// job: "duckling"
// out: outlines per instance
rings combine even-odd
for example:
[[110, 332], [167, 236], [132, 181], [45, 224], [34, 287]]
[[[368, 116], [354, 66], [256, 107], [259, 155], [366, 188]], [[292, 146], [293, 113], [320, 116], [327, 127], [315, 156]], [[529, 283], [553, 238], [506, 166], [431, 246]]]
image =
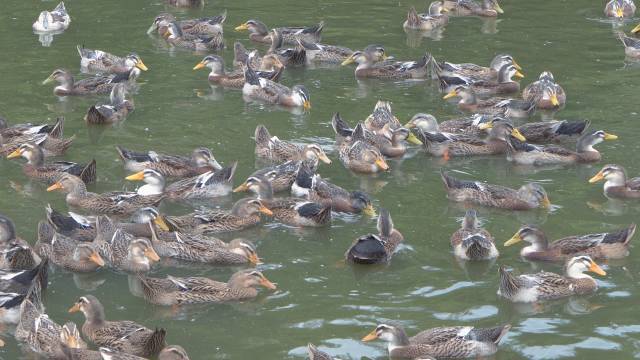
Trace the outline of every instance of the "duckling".
[[257, 125], [255, 132], [255, 153], [257, 157], [268, 159], [275, 162], [283, 162], [290, 161], [313, 160], [317, 159], [327, 164], [331, 164], [331, 160], [327, 156], [322, 148], [317, 144], [311, 144], [303, 145], [281, 140], [275, 136], [271, 136], [265, 125]]
[[152, 357], [157, 356], [166, 344], [165, 342], [166, 330], [161, 328], [154, 331], [132, 321], [108, 321], [105, 316], [104, 307], [96, 297], [92, 295], [84, 295], [69, 309], [69, 313], [82, 312], [85, 317], [85, 322], [82, 327], [82, 332], [85, 337], [98, 346], [107, 346], [112, 349], [144, 357]]
[[[640, 39], [633, 38], [625, 35], [625, 34], [621, 32], [617, 35], [622, 42], [624, 46], [625, 50], [625, 55], [632, 59], [636, 59], [640, 58]], [[637, 26], [640, 32], [640, 25]]]
[[[522, 71], [522, 69], [510, 54], [498, 54], [491, 60], [489, 67], [486, 67], [471, 63], [460, 63], [438, 62], [432, 58], [430, 62], [434, 67], [435, 75], [439, 76], [461, 76], [472, 79], [474, 81], [482, 80], [493, 81], [497, 80], [499, 70], [505, 65], [513, 65], [517, 70]], [[445, 0], [445, 7], [446, 5], [449, 0]]]
[[[207, 55], [206, 57], [193, 67], [193, 71], [207, 67], [211, 70], [208, 76], [209, 83], [213, 85], [220, 85], [231, 88], [243, 88], [245, 80], [243, 71], [237, 71], [227, 74], [224, 69], [224, 61], [220, 56], [214, 55]], [[275, 55], [266, 55], [262, 62], [266, 66], [270, 67], [274, 70], [268, 71], [256, 71], [258, 77], [267, 79], [273, 81], [278, 81], [285, 67]]]
[[493, 207], [514, 210], [527, 210], [541, 207], [548, 208], [551, 204], [545, 190], [541, 185], [534, 183], [529, 183], [524, 185], [517, 190], [498, 185], [489, 184], [484, 182], [460, 180], [449, 175], [443, 171], [441, 174], [449, 200], [459, 202], [473, 203], [489, 207]]
[[33, 23], [32, 28], [34, 31], [41, 32], [57, 32], [66, 30], [70, 26], [71, 19], [65, 7], [64, 2], [60, 2], [52, 11], [42, 11], [39, 15], [37, 20]]
[[508, 153], [508, 160], [512, 161], [518, 164], [539, 166], [555, 164], [589, 163], [601, 161], [601, 153], [593, 147], [605, 140], [614, 140], [618, 138], [616, 135], [610, 134], [602, 130], [598, 130], [584, 135], [579, 138], [576, 145], [576, 151], [572, 151], [558, 146], [545, 146], [533, 145], [514, 140], [510, 141], [510, 145]]
[[196, 176], [209, 171], [219, 171], [223, 168], [214, 157], [213, 153], [210, 149], [202, 147], [194, 149], [190, 156], [174, 155], [160, 153], [152, 150], [145, 152], [138, 152], [126, 149], [120, 146], [116, 146], [119, 156], [123, 162], [126, 170], [134, 172], [138, 172], [147, 169], [155, 170], [166, 177], [171, 177], [180, 178]]
[[458, 16], [470, 16], [493, 17], [497, 17], [498, 14], [503, 14], [504, 12], [496, 0], [481, 0], [481, 2], [473, 0], [457, 1], [459, 0], [444, 0], [444, 8], [456, 14]]
[[94, 50], [78, 45], [77, 48], [78, 53], [81, 59], [80, 62], [81, 69], [91, 72], [102, 73], [113, 73], [117, 74], [124, 73], [129, 73], [133, 68], [138, 69], [135, 75], [136, 78], [139, 74], [139, 70], [145, 71], [149, 70], [143, 62], [139, 55], [135, 53], [131, 53], [124, 57], [120, 57], [101, 50]]
[[92, 105], [88, 110], [84, 118], [85, 121], [90, 124], [110, 124], [119, 122], [125, 119], [128, 114], [134, 110], [134, 106], [133, 101], [125, 99], [127, 92], [126, 85], [122, 83], [117, 83], [112, 89], [110, 95], [110, 101], [108, 104]]
[[588, 256], [575, 256], [569, 260], [566, 265], [566, 272], [564, 276], [549, 272], [542, 271], [535, 274], [527, 274], [515, 276], [508, 272], [504, 266], [500, 266], [500, 283], [498, 293], [501, 296], [514, 302], [528, 303], [547, 300], [553, 300], [567, 297], [575, 295], [584, 295], [595, 292], [598, 286], [595, 280], [584, 272], [589, 271], [605, 277], [606, 273]]
[[620, 19], [625, 18], [629, 18], [633, 17], [636, 10], [636, 6], [633, 0], [609, 0], [605, 6], [604, 11], [605, 16]]
[[346, 260], [351, 263], [364, 264], [373, 264], [388, 263], [393, 255], [398, 246], [404, 239], [403, 235], [395, 228], [389, 212], [385, 209], [380, 209], [380, 213], [377, 223], [378, 235], [370, 234], [362, 236], [355, 240], [345, 254]]
[[290, 108], [301, 107], [305, 110], [311, 109], [310, 97], [306, 88], [302, 85], [296, 85], [291, 88], [285, 86], [267, 79], [259, 77], [251, 67], [247, 66], [244, 70], [244, 74], [245, 82], [242, 88], [243, 95], [249, 99], [262, 101], [271, 104], [275, 104]]
[[595, 175], [588, 182], [592, 184], [605, 179], [604, 189], [604, 193], [606, 197], [623, 199], [628, 198], [632, 199], [636, 198], [640, 198], [640, 177], [627, 179], [626, 171], [622, 166], [613, 164], [607, 164]]
[[523, 91], [523, 99], [528, 100], [532, 100], [536, 99], [536, 107], [542, 109], [556, 109], [565, 105], [566, 101], [566, 94], [564, 90], [560, 85], [556, 83], [552, 73], [549, 71], [543, 71], [540, 75], [538, 80], [526, 86]]
[[171, 22], [166, 28], [166, 30], [163, 36], [168, 43], [173, 46], [196, 51], [216, 51], [224, 48], [224, 44], [223, 33], [221, 32], [217, 34], [211, 35], [185, 34], [176, 22]]
[[466, 358], [491, 356], [497, 352], [499, 343], [512, 326], [507, 325], [491, 328], [477, 328], [473, 326], [438, 327], [423, 331], [412, 337], [408, 337], [402, 327], [384, 324], [380, 324], [370, 333], [361, 340], [365, 342], [380, 339], [388, 342], [389, 356], [393, 358], [413, 359], [433, 356], [439, 358]]
[[[280, 27], [275, 29], [282, 35], [283, 43], [295, 45], [297, 39], [299, 39], [310, 42], [319, 42], [321, 39], [321, 33], [324, 27], [324, 22], [321, 22], [316, 25], [308, 27]], [[255, 42], [263, 43], [272, 44], [272, 39], [269, 33], [269, 28], [259, 20], [251, 19], [235, 28], [236, 31], [240, 31], [249, 30], [249, 39]]]
[[190, 360], [184, 348], [178, 345], [171, 345], [164, 348], [160, 353], [157, 360]]
[[288, 161], [284, 163], [265, 167], [254, 172], [248, 177], [265, 177], [270, 183], [274, 193], [290, 191], [294, 183], [300, 167], [303, 162], [304, 162], [309, 169], [314, 173], [317, 169], [320, 161], [316, 158], [312, 158], [312, 159], [304, 161]]
[[308, 201], [292, 198], [274, 198], [272, 189], [267, 179], [263, 177], [250, 177], [244, 183], [234, 190], [234, 192], [244, 191], [248, 190], [254, 193], [257, 197], [273, 214], [275, 218], [286, 225], [308, 227], [313, 227], [324, 226], [330, 223], [331, 219], [331, 206], [327, 206], [317, 202]]
[[430, 4], [427, 14], [418, 14], [414, 6], [411, 7], [408, 13], [407, 18], [402, 27], [406, 30], [410, 29], [411, 30], [430, 31], [446, 25], [450, 18], [445, 14], [448, 10], [444, 9], [444, 5], [442, 1], [435, 1]]
[[629, 252], [629, 243], [634, 234], [637, 226], [634, 223], [626, 228], [616, 231], [605, 233], [578, 235], [566, 237], [559, 239], [549, 243], [543, 230], [535, 225], [524, 225], [503, 245], [510, 246], [523, 241], [531, 244], [522, 249], [520, 253], [522, 257], [529, 260], [542, 261], [564, 260], [579, 255], [587, 255], [594, 259], [616, 259], [628, 256]]
[[371, 52], [365, 51], [355, 51], [351, 56], [341, 63], [342, 67], [356, 62], [355, 76], [359, 78], [374, 78], [392, 80], [417, 79], [424, 79], [428, 75], [427, 66], [431, 57], [428, 53], [418, 61], [398, 62], [388, 62], [376, 63], [377, 59], [373, 56]]
[[215, 303], [248, 300], [257, 297], [258, 293], [256, 287], [261, 286], [274, 291], [277, 287], [260, 272], [255, 270], [243, 270], [233, 274], [227, 283], [219, 282], [205, 277], [190, 277], [182, 278], [169, 276], [165, 279], [151, 278], [138, 276], [142, 285], [145, 300], [153, 304], [169, 306], [203, 303]]
[[27, 160], [27, 163], [23, 165], [23, 172], [29, 177], [43, 181], [49, 185], [55, 182], [59, 178], [62, 173], [68, 173], [80, 177], [86, 184], [95, 182], [96, 178], [96, 164], [95, 159], [88, 164], [78, 164], [73, 162], [61, 161], [57, 162], [45, 163], [44, 158], [44, 153], [42, 149], [39, 145], [26, 143], [7, 156], [8, 159], [21, 157]]
[[492, 98], [485, 100], [479, 100], [474, 90], [467, 85], [461, 85], [452, 90], [443, 97], [444, 100], [455, 97], [459, 97], [458, 106], [460, 110], [484, 114], [503, 115], [509, 117], [527, 117], [533, 114], [536, 108], [536, 99], [528, 100], [523, 100], [507, 98]]
[[454, 255], [459, 258], [465, 260], [487, 260], [497, 258], [499, 254], [494, 242], [492, 235], [486, 230], [480, 226], [477, 217], [477, 213], [474, 209], [467, 210], [460, 229], [452, 234], [450, 241], [454, 251]]
[[133, 75], [135, 73], [127, 73], [126, 75], [94, 76], [75, 81], [74, 78], [68, 70], [64, 69], [55, 69], [48, 78], [44, 80], [42, 84], [45, 85], [54, 81], [59, 84], [53, 90], [54, 95], [59, 96], [76, 96], [102, 94], [110, 94], [116, 83], [125, 82], [123, 83], [135, 81], [135, 77], [129, 77], [129, 74]]

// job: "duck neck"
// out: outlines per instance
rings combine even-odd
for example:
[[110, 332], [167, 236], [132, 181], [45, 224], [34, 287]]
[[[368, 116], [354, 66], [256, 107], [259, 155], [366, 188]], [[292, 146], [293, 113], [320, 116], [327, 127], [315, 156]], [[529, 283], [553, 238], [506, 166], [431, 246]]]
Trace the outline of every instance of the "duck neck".
[[98, 326], [102, 325], [105, 321], [105, 319], [104, 308], [100, 305], [93, 305], [89, 312], [88, 311], [84, 312], [84, 314], [86, 318], [86, 323], [90, 324], [93, 326]]
[[389, 344], [389, 348], [395, 347], [406, 346], [410, 345], [410, 341], [408, 337], [403, 329], [397, 328], [392, 341]]
[[229, 288], [233, 290], [237, 297], [242, 298], [249, 298], [256, 297], [258, 293], [257, 289], [252, 287], [248, 287], [244, 286], [240, 280], [232, 278], [227, 284]]
[[69, 192], [66, 196], [67, 200], [72, 199], [79, 199], [83, 198], [87, 196], [87, 192], [86, 185], [82, 182], [78, 182]]
[[477, 98], [475, 93], [470, 91], [460, 92], [460, 99], [459, 103], [469, 105], [473, 105], [477, 104]]
[[530, 244], [522, 249], [521, 254], [524, 255], [535, 252], [545, 251], [548, 247], [548, 241], [545, 235], [538, 235]]
[[137, 194], [140, 195], [144, 196], [157, 195], [162, 194], [164, 191], [164, 182], [160, 182], [158, 183], [150, 184], [146, 184], [137, 189]]

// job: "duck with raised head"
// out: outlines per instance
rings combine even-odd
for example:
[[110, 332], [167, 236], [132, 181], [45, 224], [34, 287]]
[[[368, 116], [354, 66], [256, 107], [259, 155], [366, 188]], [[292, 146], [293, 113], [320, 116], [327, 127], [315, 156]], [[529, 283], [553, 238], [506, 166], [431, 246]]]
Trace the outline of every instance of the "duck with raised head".
[[261, 202], [273, 213], [274, 218], [287, 225], [307, 227], [316, 227], [328, 225], [331, 221], [331, 207], [317, 202], [293, 198], [273, 198], [273, 191], [269, 182], [265, 177], [250, 177], [241, 185], [234, 190], [234, 192], [246, 191], [248, 190], [254, 193]]
[[112, 90], [117, 83], [127, 83], [135, 81], [134, 76], [128, 76], [132, 73], [105, 76], [99, 75], [89, 77], [76, 81], [71, 73], [65, 69], [55, 69], [48, 78], [43, 81], [43, 85], [53, 82], [59, 83], [53, 90], [54, 95], [59, 96], [69, 96], [98, 95], [110, 94]]
[[427, 77], [428, 73], [427, 67], [429, 63], [430, 55], [426, 53], [419, 61], [408, 61], [404, 62], [398, 61], [393, 62], [389, 61], [379, 62], [378, 58], [372, 52], [365, 50], [363, 51], [356, 51], [348, 58], [341, 63], [342, 67], [356, 62], [355, 76], [358, 78], [373, 78], [391, 80], [418, 79], [423, 79]]
[[[319, 42], [321, 39], [321, 33], [324, 27], [324, 22], [321, 22], [316, 25], [305, 27], [279, 27], [275, 29], [282, 35], [282, 39], [285, 44], [295, 45], [299, 39], [309, 42]], [[258, 20], [254, 19], [250, 19], [235, 28], [236, 31], [249, 31], [249, 39], [255, 42], [271, 44], [272, 43], [272, 39], [269, 33], [269, 29], [265, 24]]]
[[224, 40], [222, 32], [214, 34], [185, 34], [176, 22], [171, 22], [166, 27], [166, 31], [162, 35], [166, 42], [172, 46], [197, 51], [216, 51], [224, 48]]
[[125, 119], [134, 109], [134, 104], [132, 100], [126, 99], [127, 93], [127, 86], [123, 83], [117, 83], [112, 89], [110, 94], [109, 103], [93, 105], [88, 109], [84, 119], [88, 124], [95, 124], [99, 125], [117, 123]]
[[440, 76], [452, 76], [456, 77], [460, 76], [471, 79], [475, 81], [483, 80], [490, 81], [497, 81], [499, 71], [506, 65], [513, 65], [517, 70], [522, 71], [522, 69], [519, 64], [515, 61], [512, 55], [506, 54], [498, 54], [493, 58], [488, 67], [483, 66], [472, 63], [461, 63], [439, 62], [432, 59], [431, 63], [434, 67], [435, 75]]
[[[195, 70], [206, 68], [210, 68], [210, 72], [208, 76], [209, 83], [213, 85], [220, 85], [224, 87], [242, 89], [245, 83], [244, 72], [236, 70], [230, 73], [226, 73], [224, 67], [224, 61], [222, 57], [215, 55], [208, 55], [192, 68]], [[275, 55], [269, 54], [264, 57], [261, 64], [271, 70], [256, 71], [258, 77], [267, 79], [273, 81], [278, 81], [282, 74], [284, 69], [284, 65]]]
[[604, 11], [605, 16], [612, 18], [621, 19], [626, 18], [630, 18], [634, 16], [636, 10], [636, 6], [633, 0], [609, 0], [605, 6]]
[[589, 179], [589, 183], [593, 184], [603, 180], [605, 180], [604, 187], [604, 195], [610, 198], [626, 199], [624, 198], [633, 199], [640, 198], [640, 177], [628, 179], [625, 170], [622, 166], [614, 164], [607, 164], [595, 175]]
[[524, 259], [539, 261], [547, 261], [564, 260], [571, 257], [581, 255], [587, 255], [594, 259], [618, 259], [628, 256], [629, 252], [629, 243], [634, 234], [637, 226], [633, 224], [625, 228], [620, 230], [609, 232], [570, 236], [559, 239], [549, 243], [546, 235], [540, 227], [533, 225], [524, 225], [514, 234], [512, 238], [505, 242], [505, 246], [510, 246], [523, 241], [529, 244], [521, 250], [520, 254]]
[[549, 146], [533, 145], [516, 140], [510, 141], [510, 145], [508, 151], [508, 160], [517, 164], [539, 166], [559, 164], [589, 163], [601, 161], [601, 153], [593, 147], [605, 140], [614, 140], [618, 138], [617, 136], [606, 132], [602, 130], [598, 130], [585, 134], [579, 138], [576, 145], [576, 151], [572, 151], [562, 147], [556, 146]]
[[499, 5], [497, 0], [444, 0], [444, 8], [458, 16], [469, 16], [492, 17], [496, 17], [500, 14], [504, 13], [503, 9]]
[[276, 136], [272, 136], [264, 125], [258, 125], [255, 130], [255, 153], [258, 158], [262, 158], [277, 162], [296, 161], [319, 160], [326, 164], [331, 164], [331, 160], [327, 156], [322, 148], [317, 144], [299, 144], [288, 141], [281, 140]]
[[86, 295], [79, 298], [77, 302], [69, 309], [69, 313], [82, 312], [85, 317], [85, 322], [82, 327], [82, 334], [93, 343], [98, 346], [104, 346], [116, 350], [139, 356], [148, 357], [156, 357], [166, 345], [165, 341], [166, 331], [162, 328], [154, 330], [149, 329], [141, 325], [131, 321], [110, 321], [106, 319], [105, 314], [104, 307], [96, 297], [92, 295]]
[[70, 26], [71, 19], [65, 7], [64, 2], [60, 2], [52, 11], [42, 11], [39, 15], [36, 21], [32, 24], [32, 29], [37, 32], [58, 32], [66, 30]]
[[77, 273], [83, 273], [94, 272], [105, 266], [105, 262], [98, 252], [96, 246], [92, 243], [84, 242], [80, 242], [72, 238], [55, 232], [55, 229], [49, 223], [41, 222], [38, 227], [38, 241], [35, 246], [36, 250], [41, 257], [46, 257], [55, 265], [65, 270]]
[[390, 261], [399, 244], [403, 242], [404, 238], [402, 234], [395, 228], [392, 220], [389, 211], [385, 209], [380, 209], [380, 214], [378, 218], [377, 225], [378, 234], [370, 234], [362, 236], [355, 240], [345, 253], [345, 258], [347, 262], [358, 264], [384, 264]]
[[507, 325], [490, 328], [479, 328], [471, 326], [438, 327], [423, 331], [409, 338], [401, 327], [387, 324], [380, 324], [370, 333], [361, 340], [366, 342], [380, 339], [388, 343], [389, 357], [407, 359], [427, 358], [431, 357], [460, 359], [474, 357], [479, 358], [493, 355], [497, 352], [499, 343], [512, 326]]
[[123, 162], [125, 169], [134, 172], [138, 172], [147, 169], [155, 170], [166, 177], [180, 178], [196, 176], [209, 171], [219, 171], [223, 168], [215, 158], [212, 151], [208, 148], [201, 147], [193, 150], [190, 156], [174, 155], [161, 153], [151, 150], [144, 152], [139, 152], [126, 149], [120, 146], [116, 146], [119, 156]]
[[296, 85], [291, 88], [267, 79], [259, 77], [257, 73], [249, 66], [245, 66], [244, 71], [244, 77], [245, 81], [242, 90], [244, 97], [252, 100], [256, 100], [272, 104], [279, 105], [290, 108], [302, 108], [308, 111], [311, 107], [310, 96], [306, 88], [302, 85]]
[[534, 183], [529, 183], [524, 185], [517, 190], [502, 186], [478, 181], [458, 180], [442, 170], [441, 174], [449, 200], [457, 202], [461, 202], [478, 204], [483, 206], [514, 210], [527, 210], [539, 208], [549, 208], [551, 204], [545, 190], [541, 185]]
[[459, 258], [465, 260], [487, 260], [497, 258], [499, 253], [495, 245], [493, 236], [485, 229], [480, 226], [477, 216], [476, 210], [471, 209], [467, 210], [460, 229], [456, 230], [451, 236], [450, 241], [454, 251], [454, 255]]
[[508, 98], [491, 98], [484, 100], [479, 99], [475, 91], [469, 86], [465, 85], [461, 85], [456, 87], [445, 95], [443, 99], [448, 99], [458, 97], [458, 108], [463, 111], [486, 114], [499, 115], [503, 115], [509, 117], [527, 117], [533, 114], [536, 108], [536, 99], [527, 100]]
[[242, 270], [232, 275], [228, 282], [221, 282], [203, 277], [184, 277], [184, 278], [169, 276], [165, 279], [138, 276], [141, 283], [145, 300], [156, 305], [172, 306], [202, 303], [215, 303], [250, 300], [258, 296], [257, 287], [261, 286], [274, 291], [277, 287], [258, 270]]
[[23, 171], [28, 177], [43, 181], [49, 185], [57, 181], [60, 176], [64, 173], [68, 173], [80, 177], [86, 184], [95, 182], [96, 178], [96, 163], [94, 159], [88, 164], [82, 164], [66, 161], [60, 161], [45, 163], [44, 151], [39, 145], [26, 143], [7, 156], [8, 159], [21, 157], [27, 160], [27, 163], [23, 165]]
[[557, 109], [565, 105], [566, 101], [566, 94], [564, 90], [560, 85], [556, 83], [553, 74], [549, 71], [544, 71], [539, 76], [538, 80], [526, 86], [523, 90], [523, 99], [528, 100], [536, 100], [536, 107], [542, 109]]
[[80, 62], [81, 69], [84, 71], [99, 73], [114, 73], [118, 74], [123, 73], [128, 73], [135, 68], [139, 72], [134, 76], [138, 76], [140, 70], [145, 71], [149, 70], [143, 62], [139, 55], [135, 53], [131, 53], [124, 57], [117, 56], [107, 52], [97, 49], [95, 50], [86, 48], [83, 46], [78, 45], [77, 47], [78, 53], [81, 59]]
[[584, 273], [588, 271], [604, 276], [607, 273], [599, 267], [589, 256], [581, 255], [569, 259], [565, 268], [565, 275], [542, 271], [534, 274], [525, 274], [517, 276], [513, 275], [503, 266], [500, 267], [500, 283], [498, 293], [501, 296], [513, 302], [527, 303], [565, 298], [576, 295], [584, 295], [592, 293], [596, 291], [598, 286], [596, 281], [590, 276]]
[[427, 13], [418, 13], [413, 5], [407, 14], [407, 18], [402, 27], [407, 30], [430, 31], [445, 26], [449, 21], [449, 17], [445, 13], [449, 11], [444, 8], [443, 1], [435, 1], [430, 4]]

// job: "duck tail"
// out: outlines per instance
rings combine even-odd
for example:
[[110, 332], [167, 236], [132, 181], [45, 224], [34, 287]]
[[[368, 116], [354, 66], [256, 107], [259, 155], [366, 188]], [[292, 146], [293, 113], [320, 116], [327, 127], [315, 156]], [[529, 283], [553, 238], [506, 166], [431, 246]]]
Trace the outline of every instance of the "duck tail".
[[497, 345], [501, 340], [509, 331], [511, 327], [510, 323], [505, 325], [491, 328], [475, 328], [469, 333], [469, 337], [476, 341], [485, 342], [489, 342], [493, 343]]
[[85, 116], [85, 120], [87, 123], [94, 124], [101, 124], [105, 122], [105, 120], [101, 113], [98, 111], [95, 105], [92, 105], [88, 110]]
[[92, 161], [84, 167], [80, 175], [80, 177], [86, 185], [87, 184], [96, 182], [97, 177], [96, 164], [96, 160], [92, 158]]
[[42, 290], [46, 290], [48, 286], [49, 264], [49, 257], [43, 257], [39, 265], [34, 269], [38, 269], [34, 279], [34, 284], [38, 284], [38, 295]]
[[559, 125], [555, 132], [556, 134], [567, 135], [580, 135], [590, 126], [590, 121], [586, 120], [582, 120], [578, 121], [562, 121]]
[[55, 123], [51, 129], [48, 133], [49, 136], [53, 138], [63, 138], [64, 126], [65, 117], [61, 116], [57, 118]]
[[324, 206], [320, 212], [318, 214], [317, 218], [316, 218], [318, 223], [323, 224], [329, 223], [331, 219], [332, 209], [331, 211], [331, 206]]
[[607, 233], [602, 241], [604, 243], [610, 244], [617, 243], [621, 243], [626, 246], [630, 241], [634, 234], [636, 229], [636, 224], [631, 224], [628, 228], [624, 229], [614, 232]]
[[166, 346], [166, 330], [163, 328], [156, 328], [153, 333], [146, 342], [145, 347], [148, 354], [152, 354], [154, 356], [160, 353], [162, 349]]
[[75, 139], [75, 135], [72, 136], [72, 137], [65, 139], [61, 140], [62, 142], [60, 148], [60, 153], [64, 153], [70, 148], [73, 143]]
[[380, 234], [385, 237], [390, 237], [394, 229], [394, 225], [391, 217], [389, 211], [383, 208], [380, 208], [380, 212], [377, 223], [377, 228]]
[[485, 258], [489, 253], [493, 245], [493, 244], [490, 240], [483, 236], [477, 235], [473, 235], [468, 237], [463, 240], [462, 245], [466, 250], [467, 256], [471, 259], [478, 259]]
[[348, 137], [352, 135], [353, 133], [353, 129], [349, 128], [349, 125], [341, 118], [340, 114], [336, 112], [333, 116], [332, 119], [332, 127], [335, 133], [343, 137]]
[[269, 143], [271, 139], [271, 136], [269, 132], [265, 126], [260, 124], [256, 127], [254, 135], [256, 145], [263, 146], [268, 146]]
[[38, 223], [37, 236], [37, 242], [41, 244], [51, 244], [51, 243], [56, 233], [55, 227], [49, 222], [41, 221]]
[[354, 129], [352, 133], [352, 139], [354, 142], [358, 140], [365, 140], [365, 134], [364, 125], [363, 127], [362, 123], [358, 123], [356, 127]]
[[316, 25], [309, 27], [305, 29], [304, 30], [305, 33], [313, 34], [318, 37], [319, 37], [321, 33], [323, 30], [325, 24], [323, 20]]
[[419, 25], [420, 23], [420, 18], [417, 11], [414, 6], [411, 6], [408, 12], [407, 17], [407, 22], [409, 26], [415, 27]]
[[508, 271], [505, 266], [501, 266], [499, 269], [500, 280], [499, 289], [500, 294], [505, 297], [510, 298], [517, 293], [521, 286], [517, 278]]

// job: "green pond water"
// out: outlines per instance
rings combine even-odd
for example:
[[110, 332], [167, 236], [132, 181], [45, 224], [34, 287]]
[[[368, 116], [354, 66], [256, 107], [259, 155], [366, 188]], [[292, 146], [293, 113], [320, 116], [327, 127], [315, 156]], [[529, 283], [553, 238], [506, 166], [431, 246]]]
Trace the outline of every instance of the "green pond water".
[[[169, 343], [184, 345], [192, 359], [304, 359], [308, 341], [340, 359], [386, 358], [386, 345], [381, 342], [364, 343], [359, 340], [381, 322], [401, 323], [410, 335], [427, 328], [446, 325], [493, 326], [510, 322], [514, 328], [503, 340], [495, 359], [627, 359], [640, 357], [640, 319], [638, 311], [640, 264], [637, 247], [627, 259], [603, 264], [608, 276], [597, 279], [601, 287], [595, 295], [535, 306], [516, 306], [497, 297], [498, 265], [505, 264], [519, 272], [562, 271], [561, 264], [531, 264], [520, 259], [518, 247], [505, 248], [501, 245], [523, 223], [539, 223], [553, 239], [567, 235], [612, 230], [639, 220], [640, 203], [606, 201], [601, 186], [589, 185], [586, 180], [600, 169], [601, 164], [537, 170], [514, 168], [502, 156], [456, 159], [443, 163], [416, 149], [401, 160], [390, 160], [391, 171], [377, 176], [357, 176], [345, 170], [332, 149], [333, 165], [319, 167], [321, 175], [348, 189], [369, 191], [377, 207], [386, 206], [406, 240], [389, 266], [372, 269], [355, 268], [339, 263], [353, 238], [375, 231], [375, 219], [337, 215], [328, 229], [294, 229], [271, 222], [225, 239], [241, 236], [255, 241], [264, 264], [259, 267], [279, 288], [248, 303], [183, 307], [177, 310], [153, 306], [131, 293], [127, 276], [104, 270], [86, 277], [54, 270], [45, 302], [49, 316], [57, 322], [84, 322], [82, 315], [66, 313], [78, 297], [91, 292], [103, 302], [109, 319], [127, 319], [167, 330]], [[159, 12], [170, 11], [182, 19], [228, 12], [224, 35], [229, 49], [222, 52], [230, 68], [234, 40], [250, 45], [246, 33], [233, 32], [233, 27], [250, 18], [258, 18], [270, 26], [309, 25], [325, 20], [323, 42], [358, 49], [377, 42], [398, 59], [418, 59], [428, 49], [437, 59], [487, 64], [497, 52], [512, 53], [527, 75], [522, 84], [532, 82], [542, 70], [551, 70], [568, 95], [567, 107], [553, 116], [558, 119], [589, 119], [592, 129], [603, 129], [620, 136], [620, 140], [599, 145], [605, 163], [619, 163], [631, 174], [640, 174], [637, 95], [639, 67], [625, 62], [623, 48], [614, 35], [615, 26], [602, 17], [603, 2], [574, 0], [552, 1], [503, 1], [504, 14], [497, 21], [454, 17], [439, 38], [408, 39], [401, 26], [409, 6], [425, 7], [420, 1], [326, 1], [262, 0], [209, 1], [202, 9], [183, 10], [166, 7], [162, 1], [133, 0], [125, 1], [70, 0], [65, 3], [73, 19], [70, 28], [43, 48], [30, 26], [41, 10], [54, 8], [55, 1], [4, 0], [0, 20], [0, 111], [11, 123], [53, 121], [58, 115], [66, 116], [65, 134], [77, 136], [65, 159], [76, 161], [98, 160], [98, 183], [90, 188], [97, 192], [136, 188], [129, 182], [113, 145], [186, 154], [199, 145], [210, 147], [222, 163], [239, 162], [236, 185], [255, 169], [252, 135], [257, 124], [264, 124], [279, 138], [317, 142], [332, 150], [331, 114], [337, 111], [350, 123], [365, 119], [378, 99], [392, 101], [395, 114], [404, 122], [417, 112], [430, 112], [442, 121], [459, 115], [431, 82], [405, 82], [355, 81], [352, 67], [285, 70], [282, 84], [304, 84], [310, 91], [313, 107], [308, 114], [295, 114], [263, 104], [245, 104], [240, 91], [209, 88], [206, 72], [190, 70], [203, 56], [186, 51], [169, 49], [161, 40], [144, 32]], [[479, 208], [482, 221], [500, 245], [501, 256], [494, 264], [459, 264], [453, 257], [448, 240], [466, 209], [446, 200], [438, 171], [443, 167], [464, 172], [463, 176], [516, 187], [529, 180], [543, 183], [554, 205], [552, 211], [513, 212]], [[139, 78], [140, 90], [133, 97], [137, 109], [122, 125], [89, 129], [82, 119], [88, 107], [104, 97], [58, 99], [42, 81], [58, 66], [80, 73], [76, 44], [122, 54], [135, 50], [150, 69]], [[46, 203], [62, 210], [67, 209], [61, 193], [47, 193], [43, 184], [29, 181], [22, 173], [19, 161], [0, 160], [0, 211], [14, 219], [20, 236], [34, 243], [37, 222], [44, 217]], [[166, 264], [155, 269], [152, 275], [202, 275], [225, 281], [237, 268]], [[1, 336], [8, 344], [0, 350], [2, 359], [28, 359], [10, 333]], [[161, 210], [172, 215], [191, 211], [188, 205], [165, 204]], [[240, 195], [205, 203], [207, 206], [228, 208]], [[636, 24], [633, 20], [619, 28], [629, 31]], [[530, 121], [552, 116], [536, 114]]]

